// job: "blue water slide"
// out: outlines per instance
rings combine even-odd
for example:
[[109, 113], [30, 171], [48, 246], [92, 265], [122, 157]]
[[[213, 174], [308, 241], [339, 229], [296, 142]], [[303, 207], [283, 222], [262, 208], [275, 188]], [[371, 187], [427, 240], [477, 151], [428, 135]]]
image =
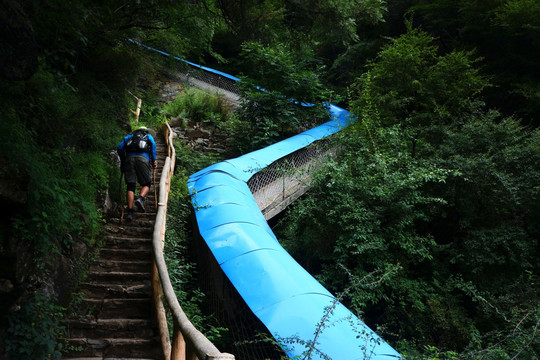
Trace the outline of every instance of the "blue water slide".
[[310, 349], [304, 344], [314, 342], [316, 350], [312, 350], [309, 358], [338, 360], [359, 359], [384, 360], [401, 358], [398, 353], [343, 305], [291, 257], [279, 243], [258, 207], [246, 183], [256, 172], [282, 157], [336, 132], [347, 125], [350, 115], [344, 110], [331, 105], [330, 110], [333, 120], [300, 134], [257, 151], [215, 164], [192, 175], [188, 180], [188, 184], [200, 232], [225, 274], [252, 311], [281, 344], [289, 357], [302, 356]]
[[[187, 181], [200, 233], [225, 274], [252, 311], [281, 345], [288, 356], [304, 358], [308, 351], [310, 359], [355, 360], [390, 360], [403, 357], [344, 306], [289, 255], [279, 243], [258, 207], [247, 184], [248, 180], [257, 172], [277, 160], [316, 141], [340, 131], [352, 121], [349, 111], [328, 103], [329, 122], [267, 147], [236, 158], [223, 161], [210, 166], [191, 175]], [[236, 77], [192, 63], [129, 39], [136, 44], [209, 72], [238, 81]], [[305, 344], [314, 344], [314, 350]]]

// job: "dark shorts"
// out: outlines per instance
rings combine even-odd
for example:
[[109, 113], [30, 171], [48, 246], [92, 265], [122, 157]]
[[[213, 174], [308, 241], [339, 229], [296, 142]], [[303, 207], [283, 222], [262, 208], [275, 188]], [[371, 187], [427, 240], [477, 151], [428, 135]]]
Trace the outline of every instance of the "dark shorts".
[[151, 186], [152, 180], [152, 169], [149, 160], [143, 156], [137, 155], [131, 155], [133, 156], [128, 156], [125, 160], [124, 168], [125, 172], [125, 178], [126, 184], [135, 184], [137, 180], [141, 186]]

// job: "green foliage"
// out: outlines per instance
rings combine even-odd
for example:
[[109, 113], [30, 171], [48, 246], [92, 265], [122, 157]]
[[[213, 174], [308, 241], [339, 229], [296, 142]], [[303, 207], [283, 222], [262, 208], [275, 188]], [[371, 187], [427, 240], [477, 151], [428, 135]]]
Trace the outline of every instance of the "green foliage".
[[168, 0], [164, 1], [153, 0], [145, 2], [125, 3], [115, 0], [115, 9], [118, 9], [111, 20], [124, 22], [118, 28], [127, 32], [136, 39], [143, 40], [146, 44], [159, 49], [175, 49], [176, 55], [196, 61], [202, 61], [209, 54], [217, 59], [222, 60], [221, 56], [212, 50], [212, 41], [216, 32], [224, 26], [215, 1], [194, 2], [186, 0], [178, 1]]
[[533, 0], [515, 0], [513, 1], [502, 2], [500, 6], [495, 10], [496, 22], [503, 26], [512, 28], [516, 31], [520, 32], [520, 29], [528, 30], [536, 32], [540, 31], [540, 4]]
[[379, 111], [378, 117], [383, 125], [391, 125], [397, 122], [404, 124], [416, 133], [412, 136], [423, 136], [422, 132], [429, 132], [432, 126], [449, 124], [458, 121], [460, 116], [471, 109], [476, 97], [488, 84], [475, 67], [471, 52], [453, 52], [443, 55], [438, 55], [434, 39], [424, 32], [416, 29], [412, 29], [405, 34], [395, 39], [383, 49], [371, 64], [368, 71], [355, 85], [359, 93], [352, 104], [353, 108], [362, 109], [367, 105], [361, 92], [372, 92], [370, 99]]
[[189, 87], [173, 101], [163, 106], [162, 113], [168, 116], [177, 117], [189, 120], [193, 122], [201, 122], [218, 126], [229, 119], [229, 105], [223, 95], [218, 93], [210, 93], [193, 87]]
[[452, 360], [456, 359], [473, 360], [479, 359], [494, 360], [522, 359], [527, 360], [532, 360], [538, 358], [538, 336], [537, 332], [539, 323], [538, 305], [535, 310], [519, 317], [511, 318], [512, 322], [508, 328], [504, 331], [496, 331], [489, 334], [484, 344], [484, 348], [468, 349], [460, 353], [453, 351], [444, 350], [432, 345], [420, 345], [416, 343], [405, 340], [399, 341], [397, 348], [400, 353], [408, 359], [413, 360]]
[[[38, 251], [50, 251], [56, 242], [65, 240], [67, 234], [77, 237], [83, 237], [90, 240], [97, 235], [100, 216], [96, 202], [98, 194], [106, 188], [110, 174], [114, 173], [112, 165], [107, 163], [106, 150], [114, 147], [116, 129], [114, 124], [106, 120], [114, 110], [108, 99], [102, 99], [103, 91], [99, 91], [87, 97], [80, 97], [67, 85], [57, 84], [53, 76], [41, 71], [18, 90], [11, 88], [11, 94], [7, 89], [3, 99], [7, 108], [17, 107], [8, 116], [12, 121], [1, 122], [2, 131], [12, 134], [3, 144], [2, 153], [10, 159], [10, 171], [21, 174], [27, 186], [27, 206], [24, 214], [15, 215], [13, 223], [16, 227], [17, 236], [34, 245]], [[16, 98], [25, 92], [32, 94], [29, 103], [25, 104]], [[90, 105], [95, 106], [95, 111], [83, 115], [82, 109]]]
[[248, 39], [271, 39], [275, 37], [277, 31], [283, 30], [284, 9], [282, 0], [255, 0], [249, 1], [222, 0], [211, 2], [225, 23], [219, 28], [219, 32], [216, 36], [216, 40], [213, 46], [219, 50], [227, 53], [227, 58], [230, 58], [231, 47], [235, 49], [242, 43]]
[[[229, 124], [234, 136], [234, 144], [241, 153], [266, 146], [312, 126], [328, 120], [328, 115], [323, 104], [329, 100], [331, 93], [324, 90], [319, 78], [320, 68], [316, 68], [312, 53], [304, 47], [293, 52], [283, 44], [274, 44], [270, 46], [264, 46], [259, 43], [252, 42], [244, 44], [243, 54], [246, 71], [251, 73], [256, 79], [245, 78], [240, 84], [242, 101], [241, 107], [237, 112], [237, 117]], [[249, 143], [244, 142], [246, 138], [252, 139]]]
[[325, 1], [315, 0], [303, 1], [288, 1], [284, 4], [287, 11], [289, 26], [292, 30], [292, 38], [299, 38], [312, 43], [314, 48], [323, 56], [332, 59], [341, 51], [358, 42], [363, 30], [367, 25], [373, 26], [384, 21], [384, 16], [387, 11], [386, 1], [376, 0], [369, 0]]
[[[283, 245], [326, 285], [334, 292], [345, 290], [353, 279], [374, 279], [380, 276], [380, 281], [356, 281], [365, 285], [353, 287], [344, 302], [358, 311], [365, 311], [366, 307], [375, 308], [383, 302], [390, 309], [394, 308], [402, 317], [409, 313], [411, 323], [419, 314], [425, 311], [425, 303], [433, 290], [426, 282], [425, 278], [412, 275], [416, 269], [427, 267], [433, 256], [435, 245], [432, 236], [417, 231], [416, 224], [430, 220], [433, 209], [445, 204], [443, 200], [423, 193], [422, 188], [427, 183], [444, 181], [450, 172], [441, 169], [426, 166], [414, 161], [406, 152], [372, 152], [368, 146], [361, 145], [361, 139], [351, 136], [354, 142], [342, 143], [343, 149], [351, 149], [340, 162], [328, 162], [325, 171], [314, 179], [310, 196], [295, 206], [290, 214], [289, 225]], [[383, 135], [398, 137], [398, 131], [390, 130]], [[394, 296], [388, 298], [387, 289], [393, 289]], [[312, 252], [304, 252], [306, 248], [318, 249]]]
[[206, 167], [223, 160], [222, 156], [218, 154], [212, 153], [207, 154], [201, 153], [193, 152], [189, 145], [175, 143], [176, 158], [176, 162], [185, 174], [192, 174]]
[[190, 258], [191, 221], [192, 207], [187, 185], [187, 178], [183, 175], [175, 175], [171, 187], [170, 200], [167, 213], [167, 228], [164, 252], [169, 273], [173, 287], [178, 300], [187, 316], [196, 328], [203, 332], [210, 341], [218, 342], [226, 329], [216, 324], [215, 318], [211, 315], [205, 315], [202, 310], [205, 295], [199, 288], [196, 281], [197, 277], [197, 265]]
[[485, 92], [485, 99], [490, 107], [499, 109], [506, 115], [518, 114], [526, 123], [539, 126], [538, 113], [540, 103], [538, 99], [538, 77], [540, 76], [539, 57], [540, 52], [538, 39], [540, 6], [535, 0], [488, 0], [482, 1], [454, 0], [421, 0], [415, 2], [409, 11], [417, 22], [432, 34], [440, 38], [440, 42], [445, 51], [459, 50], [467, 51], [474, 50], [481, 57], [482, 72], [491, 76], [494, 87]]
[[[522, 128], [515, 119], [502, 117], [498, 112], [485, 110], [478, 95], [488, 84], [475, 68], [475, 62], [468, 53], [456, 52], [440, 55], [431, 37], [419, 30], [411, 30], [385, 47], [357, 83], [351, 97], [352, 109], [359, 119], [337, 139], [338, 160], [327, 163], [324, 170], [314, 177], [311, 195], [295, 205], [283, 227], [284, 245], [329, 288], [338, 292], [361, 279], [380, 277], [369, 286], [354, 286], [343, 301], [364, 314], [367, 324], [382, 324], [394, 336], [427, 347], [417, 351], [404, 349], [411, 358], [450, 359], [457, 357], [472, 358], [508, 359], [517, 354], [528, 359], [538, 355], [536, 334], [539, 291], [537, 283], [525, 280], [538, 273], [538, 232], [540, 158], [539, 132]], [[307, 248], [318, 251], [305, 252]]]
[[61, 354], [62, 344], [56, 340], [64, 335], [65, 329], [60, 323], [65, 309], [55, 304], [42, 293], [38, 291], [34, 297], [19, 310], [10, 314], [8, 317], [9, 326], [4, 339], [6, 346], [6, 350], [11, 358], [15, 360], [38, 359], [61, 359]]
[[135, 129], [139, 127], [144, 126], [157, 131], [167, 122], [167, 117], [163, 116], [161, 108], [154, 106], [146, 104], [142, 104], [139, 120], [138, 124], [134, 124], [132, 120], [132, 129]]
[[[296, 116], [299, 106], [292, 103], [280, 94], [275, 92], [267, 91], [262, 92], [254, 88], [242, 96], [246, 99], [241, 109], [237, 110], [236, 114], [227, 125], [233, 135], [232, 143], [239, 153], [244, 153], [267, 146], [291, 135], [298, 129], [299, 124], [299, 120]], [[252, 140], [249, 142], [245, 141], [246, 137]]]

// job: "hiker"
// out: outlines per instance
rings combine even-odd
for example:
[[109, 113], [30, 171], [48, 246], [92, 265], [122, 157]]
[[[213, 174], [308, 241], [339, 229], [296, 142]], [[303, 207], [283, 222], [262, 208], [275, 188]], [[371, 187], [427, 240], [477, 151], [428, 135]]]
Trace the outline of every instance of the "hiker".
[[[121, 170], [125, 175], [125, 180], [127, 188], [126, 194], [127, 210], [126, 221], [132, 221], [134, 217], [134, 204], [141, 212], [145, 212], [145, 204], [144, 206], [145, 197], [149, 192], [153, 177], [152, 168], [157, 168], [156, 154], [157, 150], [154, 138], [155, 134], [154, 130], [144, 127], [140, 127], [132, 133], [125, 136], [118, 146], [117, 151], [121, 161]], [[141, 187], [139, 195], [135, 200], [136, 181]]]

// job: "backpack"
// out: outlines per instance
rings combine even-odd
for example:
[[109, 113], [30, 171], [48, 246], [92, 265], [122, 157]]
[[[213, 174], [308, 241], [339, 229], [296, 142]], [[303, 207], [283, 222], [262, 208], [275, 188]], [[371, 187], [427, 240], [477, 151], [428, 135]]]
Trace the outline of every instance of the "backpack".
[[148, 138], [147, 132], [141, 131], [136, 131], [133, 135], [128, 141], [126, 145], [127, 152], [149, 152], [150, 148], [150, 142]]

